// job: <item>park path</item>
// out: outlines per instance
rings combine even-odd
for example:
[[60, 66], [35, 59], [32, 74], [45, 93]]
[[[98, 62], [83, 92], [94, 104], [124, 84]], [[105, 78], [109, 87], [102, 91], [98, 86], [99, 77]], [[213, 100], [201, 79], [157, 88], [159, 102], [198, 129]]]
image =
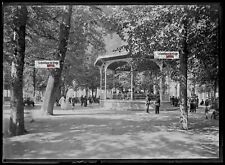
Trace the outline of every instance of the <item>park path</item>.
[[54, 110], [54, 115], [47, 118], [43, 118], [35, 117], [33, 123], [26, 119], [26, 128], [30, 133], [21, 136], [6, 138], [3, 139], [3, 158], [14, 159], [14, 158], [25, 159], [165, 159], [189, 159], [195, 158], [199, 159], [210, 158], [219, 158], [219, 124], [218, 120], [206, 120], [204, 117], [203, 109], [199, 110], [196, 114], [189, 114], [190, 130], [186, 131], [180, 130], [178, 125], [179, 117], [179, 111], [161, 111], [159, 115], [152, 112], [148, 115], [143, 111], [111, 111], [102, 109], [97, 107], [92, 108], [72, 110]]

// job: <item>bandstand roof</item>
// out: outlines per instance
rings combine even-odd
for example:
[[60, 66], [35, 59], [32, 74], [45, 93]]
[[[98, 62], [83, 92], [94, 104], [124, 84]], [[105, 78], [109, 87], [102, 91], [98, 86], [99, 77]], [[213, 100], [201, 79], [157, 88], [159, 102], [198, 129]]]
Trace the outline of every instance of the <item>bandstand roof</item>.
[[[105, 63], [111, 61], [115, 61], [109, 65], [108, 68], [108, 69], [113, 70], [115, 70], [120, 67], [126, 65], [128, 61], [131, 57], [129, 53], [127, 52], [120, 52], [116, 54], [105, 55], [103, 56], [99, 56], [96, 60], [94, 64], [96, 66], [101, 66]], [[131, 70], [128, 68], [126, 69], [124, 70]]]
[[[129, 60], [133, 58], [134, 59], [139, 59], [136, 57], [131, 57], [131, 55], [127, 52], [120, 52], [116, 54], [112, 54], [103, 56], [99, 56], [96, 60], [94, 64], [96, 66], [101, 66], [105, 63], [109, 62], [113, 62], [108, 66], [108, 69], [113, 70], [119, 70], [126, 71], [130, 71], [130, 65], [128, 64]], [[137, 70], [142, 71], [148, 69], [146, 68], [151, 69], [153, 67], [158, 67], [154, 60], [152, 56], [147, 56], [149, 57], [144, 58], [144, 60], [142, 60], [136, 69]]]

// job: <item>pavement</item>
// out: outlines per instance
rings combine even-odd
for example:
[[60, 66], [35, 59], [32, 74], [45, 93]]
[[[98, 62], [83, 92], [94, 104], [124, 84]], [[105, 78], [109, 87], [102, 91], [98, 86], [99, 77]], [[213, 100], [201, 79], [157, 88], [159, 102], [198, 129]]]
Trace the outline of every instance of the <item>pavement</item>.
[[[181, 130], [179, 126], [179, 110], [169, 111], [160, 111], [160, 114], [156, 114], [152, 111], [148, 114], [143, 111], [127, 111], [105, 110], [98, 105], [94, 105], [87, 107], [80, 107], [80, 105], [74, 109], [62, 110], [58, 107], [55, 107], [53, 116], [43, 117], [36, 115], [40, 112], [38, 107], [32, 111], [34, 122], [30, 122], [30, 117], [25, 117], [25, 126], [28, 131], [28, 134], [12, 137], [3, 137], [3, 159], [31, 159], [35, 160], [46, 159], [132, 159], [155, 159], [159, 160], [168, 159], [198, 159], [205, 160], [211, 158], [219, 158], [219, 120], [206, 120], [204, 114], [204, 109], [200, 108], [196, 113], [189, 113], [189, 131]], [[4, 110], [3, 119], [6, 127], [9, 115], [7, 110]]]

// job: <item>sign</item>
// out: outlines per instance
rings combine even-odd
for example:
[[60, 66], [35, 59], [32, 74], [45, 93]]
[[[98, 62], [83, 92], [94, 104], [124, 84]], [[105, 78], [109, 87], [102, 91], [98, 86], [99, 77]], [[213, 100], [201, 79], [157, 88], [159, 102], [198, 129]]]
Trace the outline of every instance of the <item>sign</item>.
[[157, 59], [179, 59], [179, 52], [177, 51], [154, 51], [154, 58]]
[[60, 65], [59, 60], [46, 60], [42, 61], [35, 61], [35, 68], [60, 68]]

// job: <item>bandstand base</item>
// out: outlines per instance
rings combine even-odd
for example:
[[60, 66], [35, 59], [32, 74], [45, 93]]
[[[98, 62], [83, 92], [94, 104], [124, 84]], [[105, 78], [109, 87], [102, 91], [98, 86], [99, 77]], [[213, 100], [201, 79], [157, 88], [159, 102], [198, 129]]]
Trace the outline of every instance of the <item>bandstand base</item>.
[[[100, 105], [105, 108], [103, 109], [110, 110], [133, 110], [137, 111], [137, 110], [141, 111], [145, 111], [146, 109], [145, 100], [118, 100], [112, 99], [108, 99], [106, 100], [100, 100]], [[149, 108], [150, 110], [154, 108], [150, 105]]]

